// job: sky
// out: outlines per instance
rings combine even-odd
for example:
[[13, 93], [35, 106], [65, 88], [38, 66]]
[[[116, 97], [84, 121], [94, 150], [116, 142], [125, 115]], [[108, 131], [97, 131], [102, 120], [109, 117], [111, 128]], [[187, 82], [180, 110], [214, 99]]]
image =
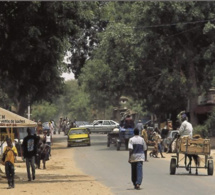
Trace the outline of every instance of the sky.
[[62, 76], [65, 80], [65, 81], [69, 80], [74, 79], [74, 75], [71, 71], [71, 73], [63, 73]]
[[[66, 80], [65, 81], [69, 80], [74, 79], [74, 75], [71, 71], [71, 73], [63, 73], [61, 77], [62, 77]], [[64, 63], [67, 63], [65, 64], [70, 63], [69, 57], [70, 59], [71, 55], [71, 52], [69, 51], [68, 50], [64, 58]]]

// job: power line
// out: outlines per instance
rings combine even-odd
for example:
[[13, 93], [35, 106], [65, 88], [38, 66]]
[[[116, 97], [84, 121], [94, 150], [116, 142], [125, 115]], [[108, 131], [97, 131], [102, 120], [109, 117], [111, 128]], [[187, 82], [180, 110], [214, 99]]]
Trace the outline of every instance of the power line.
[[[151, 28], [164, 27], [175, 26], [180, 24], [184, 25], [189, 24], [194, 24], [203, 23], [211, 21], [215, 21], [214, 17], [213, 19], [203, 20], [188, 22], [181, 22], [169, 24], [156, 25], [146, 26], [140, 27], [141, 28]], [[136, 28], [140, 28], [138, 27], [136, 27]]]
[[[133, 28], [138, 29], [151, 28], [155, 28], [166, 27], [175, 26], [180, 24], [181, 25], [192, 24], [205, 23], [210, 21], [211, 22], [215, 21], [215, 18], [212, 19], [204, 20], [193, 21], [189, 22], [184, 22], [172, 23], [168, 24], [152, 25], [148, 26], [134, 27], [123, 27], [126, 28]], [[118, 23], [116, 22], [108, 22], [111, 23]]]

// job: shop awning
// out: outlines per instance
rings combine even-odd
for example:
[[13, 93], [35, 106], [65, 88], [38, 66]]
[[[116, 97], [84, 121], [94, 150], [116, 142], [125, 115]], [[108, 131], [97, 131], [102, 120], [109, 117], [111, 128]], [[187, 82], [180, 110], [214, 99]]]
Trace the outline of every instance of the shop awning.
[[23, 127], [21, 128], [26, 127], [36, 127], [37, 125], [37, 123], [21, 116], [9, 111], [4, 109], [0, 107], [0, 128], [18, 128]]

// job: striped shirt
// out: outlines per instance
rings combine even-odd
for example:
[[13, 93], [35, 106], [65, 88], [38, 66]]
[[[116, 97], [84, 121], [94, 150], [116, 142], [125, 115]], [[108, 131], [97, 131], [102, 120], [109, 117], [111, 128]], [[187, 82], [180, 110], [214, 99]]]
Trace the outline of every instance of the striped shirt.
[[144, 151], [147, 150], [147, 147], [145, 142], [143, 138], [138, 135], [137, 135], [133, 136], [133, 137], [129, 139], [128, 148], [130, 150], [131, 150], [130, 162], [146, 161], [145, 160], [145, 158]]

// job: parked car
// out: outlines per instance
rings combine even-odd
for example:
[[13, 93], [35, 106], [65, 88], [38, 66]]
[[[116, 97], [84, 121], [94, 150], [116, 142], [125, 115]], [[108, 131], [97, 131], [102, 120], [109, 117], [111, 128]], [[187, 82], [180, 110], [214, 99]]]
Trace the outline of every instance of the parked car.
[[170, 130], [167, 135], [166, 138], [163, 139], [164, 151], [171, 152], [172, 152], [171, 149], [171, 145], [170, 145], [175, 137], [179, 132], [178, 130]]
[[77, 146], [86, 145], [90, 146], [91, 145], [90, 140], [90, 136], [87, 129], [82, 127], [78, 128], [71, 128], [68, 133], [67, 145], [68, 147], [73, 146]]
[[114, 129], [115, 127], [119, 126], [119, 123], [116, 122], [112, 120], [95, 120], [92, 124], [88, 125], [82, 125], [78, 127], [84, 127], [89, 129], [91, 133], [108, 133]]

